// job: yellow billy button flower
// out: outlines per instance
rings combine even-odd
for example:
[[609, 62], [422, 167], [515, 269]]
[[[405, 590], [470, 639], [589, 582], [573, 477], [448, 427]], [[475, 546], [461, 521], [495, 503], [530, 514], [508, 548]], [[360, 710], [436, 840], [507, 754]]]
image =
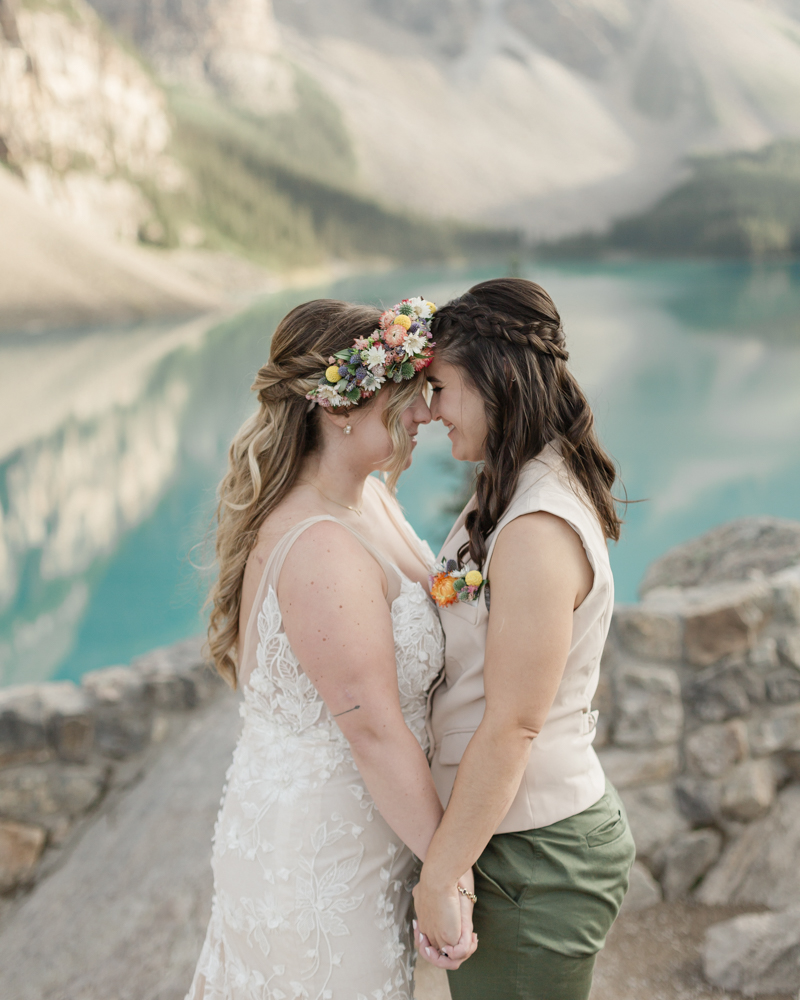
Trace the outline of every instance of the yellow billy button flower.
[[329, 382], [334, 383], [338, 382], [342, 377], [339, 372], [339, 367], [336, 365], [332, 365], [326, 369], [325, 376]]
[[426, 304], [430, 311], [431, 315], [435, 314], [437, 312], [437, 308], [435, 304], [434, 303], [430, 301], [426, 301]]
[[476, 570], [472, 570], [465, 575], [465, 583], [469, 586], [479, 586], [483, 581], [482, 574]]
[[394, 320], [394, 324], [402, 326], [407, 330], [411, 327], [411, 320], [407, 315], [401, 314], [396, 316]]

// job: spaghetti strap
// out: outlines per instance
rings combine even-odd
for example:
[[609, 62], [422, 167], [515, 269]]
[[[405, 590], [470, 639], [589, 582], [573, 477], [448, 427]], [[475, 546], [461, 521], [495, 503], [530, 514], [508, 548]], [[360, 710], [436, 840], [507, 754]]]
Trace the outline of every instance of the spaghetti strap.
[[325, 514], [307, 518], [297, 523], [278, 540], [268, 558], [255, 595], [243, 636], [242, 649], [242, 667], [247, 663], [251, 640], [255, 640], [258, 615], [271, 587], [277, 598], [279, 578], [286, 558], [291, 548], [304, 531], [314, 524], [329, 521], [340, 525], [350, 531], [382, 568], [387, 581], [387, 590], [386, 599], [390, 609], [401, 590], [401, 572], [379, 552], [374, 546], [357, 531], [342, 521], [330, 515]]
[[303, 532], [314, 524], [324, 521], [330, 521], [340, 525], [350, 531], [382, 568], [387, 580], [387, 600], [390, 606], [399, 592], [399, 570], [390, 562], [363, 536], [353, 528], [342, 521], [330, 515], [318, 515], [299, 522], [276, 543], [265, 567], [260, 590], [266, 590], [271, 586], [277, 595], [279, 578], [286, 558], [291, 548]]

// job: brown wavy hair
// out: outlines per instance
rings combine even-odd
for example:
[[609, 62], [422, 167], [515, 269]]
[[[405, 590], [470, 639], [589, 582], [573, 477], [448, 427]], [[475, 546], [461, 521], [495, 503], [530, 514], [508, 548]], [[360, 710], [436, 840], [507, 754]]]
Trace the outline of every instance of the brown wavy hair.
[[487, 554], [487, 540], [510, 505], [523, 465], [538, 455], [550, 441], [558, 441], [569, 473], [592, 504], [607, 538], [619, 540], [621, 524], [612, 490], [617, 475], [614, 463], [598, 442], [590, 406], [567, 365], [568, 355], [560, 316], [550, 296], [536, 283], [516, 277], [482, 281], [435, 313], [433, 328], [437, 357], [455, 366], [483, 398], [488, 428], [482, 467], [476, 478], [476, 508], [468, 513], [465, 524], [469, 537], [458, 553], [460, 562], [468, 556], [482, 570]]
[[[330, 356], [351, 346], [355, 338], [369, 336], [378, 325], [380, 309], [323, 299], [300, 304], [283, 318], [272, 337], [269, 360], [259, 370], [251, 389], [258, 394], [258, 409], [241, 427], [230, 445], [228, 470], [220, 485], [217, 511], [216, 550], [218, 573], [207, 600], [211, 608], [208, 630], [208, 646], [217, 671], [235, 689], [238, 671], [236, 657], [243, 579], [246, 563], [264, 520], [295, 486], [306, 458], [321, 446], [320, 408], [304, 398], [318, 383]], [[386, 383], [380, 391], [390, 396], [382, 418], [392, 440], [393, 451], [386, 484], [393, 493], [413, 445], [400, 417], [425, 383], [421, 377], [399, 383]], [[359, 404], [360, 411], [374, 402], [375, 397]]]

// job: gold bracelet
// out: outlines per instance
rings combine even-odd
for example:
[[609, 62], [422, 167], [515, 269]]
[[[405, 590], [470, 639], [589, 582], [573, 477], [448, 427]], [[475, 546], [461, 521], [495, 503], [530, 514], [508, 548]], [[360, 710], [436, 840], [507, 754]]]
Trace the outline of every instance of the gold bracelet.
[[458, 883], [457, 888], [459, 893], [460, 893], [469, 899], [475, 904], [477, 903], [477, 895], [471, 892]]

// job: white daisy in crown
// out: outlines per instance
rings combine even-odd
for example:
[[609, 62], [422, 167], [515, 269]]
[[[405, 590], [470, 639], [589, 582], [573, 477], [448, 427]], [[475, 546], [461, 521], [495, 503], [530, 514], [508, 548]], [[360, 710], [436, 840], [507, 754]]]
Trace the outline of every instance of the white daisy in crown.
[[419, 297], [404, 300], [381, 315], [378, 328], [368, 337], [357, 337], [350, 348], [338, 352], [327, 360], [329, 365], [316, 387], [307, 394], [306, 398], [324, 407], [355, 406], [361, 399], [371, 397], [388, 380], [398, 383], [412, 378], [430, 364], [433, 358], [431, 320], [436, 311], [436, 304]]

